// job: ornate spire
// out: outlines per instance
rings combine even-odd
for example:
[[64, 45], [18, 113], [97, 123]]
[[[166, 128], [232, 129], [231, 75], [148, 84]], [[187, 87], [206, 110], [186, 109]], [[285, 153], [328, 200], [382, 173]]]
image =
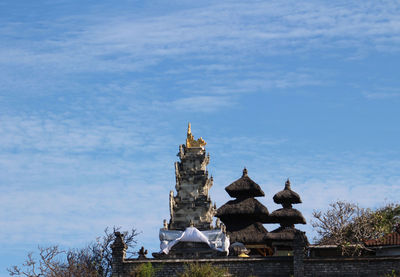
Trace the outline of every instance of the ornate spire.
[[205, 148], [203, 147], [207, 144], [206, 143], [201, 137], [199, 139], [195, 140], [195, 139], [191, 132], [191, 125], [192, 124], [188, 123], [187, 137], [186, 142], [186, 147], [189, 148], [193, 148], [198, 147]]

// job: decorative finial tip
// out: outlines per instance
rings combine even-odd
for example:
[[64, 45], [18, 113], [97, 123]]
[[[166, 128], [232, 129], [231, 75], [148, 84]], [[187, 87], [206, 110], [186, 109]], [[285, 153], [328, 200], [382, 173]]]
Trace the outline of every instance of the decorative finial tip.
[[285, 188], [291, 189], [290, 188], [290, 183], [291, 185], [289, 178], [287, 178], [287, 181], [285, 183]]
[[243, 176], [247, 176], [248, 174], [247, 168], [245, 167], [244, 166], [243, 172]]
[[188, 125], [187, 136], [186, 143], [186, 147], [189, 148], [196, 147], [200, 147], [204, 149], [204, 147], [206, 144], [206, 142], [200, 137], [199, 139], [195, 140], [195, 139], [191, 132], [191, 125], [189, 121]]

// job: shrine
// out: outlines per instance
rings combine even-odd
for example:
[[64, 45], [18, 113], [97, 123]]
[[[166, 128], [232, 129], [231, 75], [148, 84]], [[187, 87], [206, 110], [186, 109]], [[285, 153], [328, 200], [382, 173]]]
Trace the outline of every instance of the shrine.
[[[124, 233], [115, 232], [115, 239], [112, 245], [112, 277], [142, 276], [140, 270], [144, 264], [154, 267], [155, 277], [167, 277], [179, 275], [191, 263], [216, 266], [228, 269], [230, 275], [242, 277], [255, 276], [326, 276], [326, 268], [332, 269], [333, 276], [343, 276], [350, 272], [352, 276], [384, 276], [380, 274], [399, 268], [399, 258], [393, 245], [387, 246], [388, 241], [398, 237], [394, 233], [380, 239], [365, 242], [377, 251], [377, 257], [370, 256], [360, 257], [327, 257], [331, 254], [315, 246], [310, 246], [305, 232], [296, 229], [295, 224], [307, 224], [300, 210], [293, 209], [293, 205], [302, 203], [300, 195], [292, 190], [292, 184], [288, 178], [283, 189], [273, 196], [273, 201], [282, 207], [270, 212], [258, 199], [266, 195], [260, 185], [249, 177], [248, 170], [244, 168], [241, 177], [224, 188], [232, 199], [218, 208], [211, 200], [209, 192], [213, 184], [213, 178], [208, 174], [207, 166], [211, 159], [205, 148], [206, 142], [203, 138], [194, 139], [189, 122], [185, 144], [180, 145], [178, 155], [179, 161], [175, 162], [176, 190], [169, 193], [170, 220], [164, 219], [162, 227], [159, 231], [160, 251], [152, 253], [154, 258], [146, 258], [147, 252], [143, 247], [138, 251], [139, 257], [135, 259], [126, 257], [127, 246], [124, 241]], [[267, 231], [268, 224], [280, 225], [272, 231]], [[378, 255], [394, 255], [398, 256], [390, 257], [382, 257]], [[332, 246], [337, 250], [337, 246]]]
[[[159, 234], [161, 251], [152, 255], [157, 258], [176, 257], [213, 257], [227, 255], [261, 256], [282, 255], [290, 255], [295, 234], [301, 231], [294, 228], [294, 224], [305, 224], [305, 220], [300, 211], [292, 208], [292, 204], [301, 203], [300, 195], [291, 190], [289, 179], [285, 184], [285, 188], [273, 197], [275, 203], [280, 204], [284, 207], [269, 214], [267, 207], [260, 203], [255, 197], [264, 197], [265, 194], [261, 187], [248, 176], [248, 171], [245, 167], [241, 177], [225, 188], [228, 194], [235, 199], [229, 201], [217, 209], [210, 199], [209, 191], [213, 184], [213, 178], [209, 176], [207, 166], [210, 160], [210, 156], [205, 149], [206, 143], [203, 138], [195, 139], [189, 122], [187, 132], [186, 143], [179, 146], [178, 156], [180, 161], [175, 162], [176, 192], [170, 191], [169, 198], [170, 220], [165, 220]], [[269, 233], [264, 224], [279, 223], [281, 227]], [[214, 216], [218, 218], [213, 226]]]
[[210, 158], [205, 149], [206, 142], [201, 137], [196, 140], [191, 132], [191, 126], [189, 122], [187, 133], [186, 144], [180, 144], [178, 156], [180, 161], [175, 163], [176, 189], [176, 194], [171, 190], [169, 195], [170, 217], [169, 223], [164, 219], [164, 225], [159, 234], [161, 251], [160, 253], [153, 253], [153, 256], [158, 258], [169, 257], [210, 257], [228, 255], [229, 239], [225, 234], [225, 229], [221, 226], [213, 226], [213, 219], [216, 212], [216, 204], [213, 205], [209, 195], [209, 191], [213, 184], [213, 178], [209, 176], [207, 168]]

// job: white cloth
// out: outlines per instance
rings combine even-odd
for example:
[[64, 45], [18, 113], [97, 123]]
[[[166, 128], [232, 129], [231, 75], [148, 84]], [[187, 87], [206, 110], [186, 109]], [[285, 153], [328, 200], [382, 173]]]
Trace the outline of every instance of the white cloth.
[[194, 227], [189, 227], [182, 231], [172, 230], [168, 230], [160, 229], [160, 244], [161, 252], [168, 254], [171, 248], [180, 241], [185, 242], [202, 242], [207, 244], [211, 248], [221, 252], [225, 251], [229, 254], [229, 246], [230, 244], [229, 239], [221, 230], [217, 229], [212, 230], [200, 231]]

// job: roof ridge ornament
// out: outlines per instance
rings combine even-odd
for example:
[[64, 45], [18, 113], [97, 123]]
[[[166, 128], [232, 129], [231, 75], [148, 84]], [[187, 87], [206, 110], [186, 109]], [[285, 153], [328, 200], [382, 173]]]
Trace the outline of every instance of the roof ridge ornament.
[[291, 184], [289, 178], [287, 178], [287, 181], [285, 183], [285, 190], [290, 189], [291, 189]]
[[242, 177], [248, 176], [248, 172], [246, 167], [244, 167]]
[[196, 148], [200, 147], [204, 149], [204, 147], [206, 144], [206, 142], [200, 137], [199, 139], [195, 140], [195, 139], [191, 132], [191, 125], [189, 121], [188, 125], [187, 136], [186, 143], [186, 147], [189, 148]]

